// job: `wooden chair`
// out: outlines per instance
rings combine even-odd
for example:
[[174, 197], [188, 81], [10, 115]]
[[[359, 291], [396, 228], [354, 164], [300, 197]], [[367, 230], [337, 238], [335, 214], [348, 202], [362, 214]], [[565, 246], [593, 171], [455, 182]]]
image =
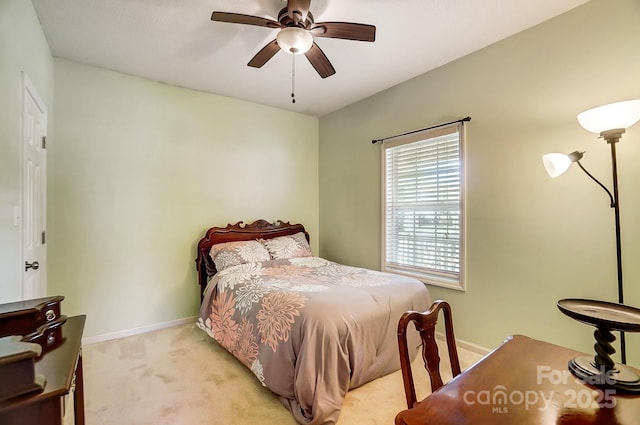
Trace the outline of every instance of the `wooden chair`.
[[440, 373], [440, 359], [435, 338], [435, 330], [439, 313], [442, 309], [444, 315], [445, 333], [453, 378], [461, 372], [454, 336], [451, 307], [445, 300], [436, 300], [426, 312], [407, 311], [403, 314], [398, 323], [398, 342], [401, 367], [408, 409], [412, 408], [417, 404], [415, 387], [411, 367], [412, 360], [409, 356], [407, 342], [407, 328], [410, 322], [414, 323], [417, 330], [420, 334], [422, 342], [422, 355], [425, 366], [430, 376], [432, 392], [443, 386], [442, 377]]

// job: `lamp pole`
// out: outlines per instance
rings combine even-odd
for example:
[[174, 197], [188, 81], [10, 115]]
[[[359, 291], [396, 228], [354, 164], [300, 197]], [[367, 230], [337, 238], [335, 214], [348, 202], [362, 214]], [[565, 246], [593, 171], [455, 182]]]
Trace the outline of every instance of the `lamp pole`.
[[[624, 305], [620, 222], [616, 146], [625, 130], [640, 121], [640, 98], [608, 104], [587, 110], [577, 115], [578, 122], [585, 130], [598, 134], [610, 145], [612, 166], [613, 184], [613, 194], [584, 168], [579, 161], [582, 157], [583, 152], [573, 152], [568, 155], [564, 155], [552, 153], [543, 156], [543, 162], [547, 171], [551, 177], [556, 177], [566, 171], [572, 162], [576, 162], [589, 177], [606, 191], [611, 201], [610, 207], [614, 208], [617, 267], [618, 293], [618, 304]], [[626, 356], [625, 333], [620, 331], [622, 364], [626, 364]]]
[[[603, 132], [600, 134], [610, 146], [612, 166], [613, 188], [613, 198], [612, 207], [614, 208], [615, 224], [616, 247], [617, 267], [618, 293], [618, 303], [624, 304], [623, 284], [622, 261], [620, 222], [618, 186], [617, 169], [616, 143], [619, 141], [621, 136], [625, 131], [624, 129], [616, 129]], [[621, 354], [621, 362], [626, 365], [626, 351], [625, 336], [624, 332], [620, 332]]]

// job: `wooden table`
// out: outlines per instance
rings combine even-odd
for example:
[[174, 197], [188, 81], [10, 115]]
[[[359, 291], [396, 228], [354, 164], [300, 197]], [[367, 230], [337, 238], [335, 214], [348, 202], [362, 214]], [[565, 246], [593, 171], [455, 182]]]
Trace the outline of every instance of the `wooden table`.
[[0, 425], [61, 425], [65, 419], [65, 406], [64, 397], [72, 391], [74, 398], [74, 409], [73, 413], [75, 425], [84, 425], [84, 410], [81, 341], [86, 316], [82, 315], [68, 318], [62, 326], [62, 334], [64, 341], [59, 345], [44, 354], [35, 362], [35, 373], [44, 375], [46, 379], [45, 389], [41, 392], [22, 396], [0, 402]]
[[523, 424], [530, 425], [636, 425], [640, 424], [640, 395], [625, 395], [608, 390], [598, 390], [581, 382], [569, 372], [567, 367], [569, 360], [583, 353], [523, 336], [517, 335], [508, 339], [499, 347], [470, 368], [436, 391], [414, 408], [402, 411], [396, 416], [396, 425], [476, 425], [480, 424], [503, 425]]

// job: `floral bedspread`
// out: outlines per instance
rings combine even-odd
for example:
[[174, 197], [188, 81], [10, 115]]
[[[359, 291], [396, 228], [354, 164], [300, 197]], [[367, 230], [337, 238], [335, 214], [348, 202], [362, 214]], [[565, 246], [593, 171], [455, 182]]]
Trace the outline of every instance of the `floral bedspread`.
[[397, 338], [397, 324], [402, 313], [408, 310], [427, 310], [432, 300], [425, 285], [417, 280], [397, 275], [342, 265], [317, 257], [301, 257], [242, 264], [230, 267], [216, 274], [211, 280], [205, 292], [198, 321], [200, 327], [250, 369], [261, 383], [277, 395], [301, 424], [333, 424], [337, 421], [344, 396], [348, 390], [399, 369]]

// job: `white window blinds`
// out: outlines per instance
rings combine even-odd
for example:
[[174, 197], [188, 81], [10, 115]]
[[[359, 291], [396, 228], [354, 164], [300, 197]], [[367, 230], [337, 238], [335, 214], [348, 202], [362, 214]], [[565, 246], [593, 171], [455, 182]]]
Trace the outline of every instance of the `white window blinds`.
[[462, 265], [463, 215], [462, 123], [420, 132], [385, 142], [383, 146], [383, 203], [385, 240], [383, 245], [385, 270], [414, 276], [432, 284], [463, 289], [461, 274]]

